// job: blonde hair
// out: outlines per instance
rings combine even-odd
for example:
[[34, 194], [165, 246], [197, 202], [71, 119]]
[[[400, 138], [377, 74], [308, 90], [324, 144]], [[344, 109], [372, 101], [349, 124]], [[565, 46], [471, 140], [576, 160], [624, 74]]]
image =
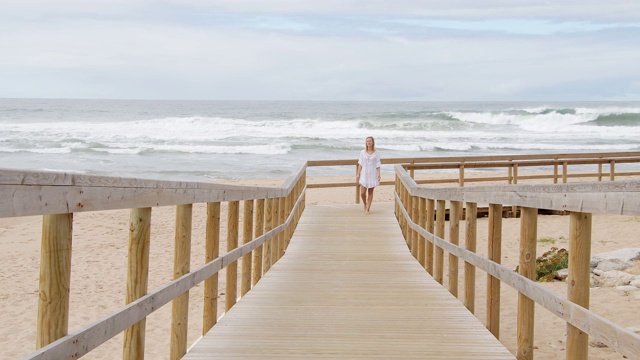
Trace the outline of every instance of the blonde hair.
[[374, 152], [375, 150], [375, 138], [374, 140], [373, 136], [368, 136], [365, 140], [365, 150], [367, 150], [366, 140], [371, 139], [372, 141], [372, 146], [371, 148]]

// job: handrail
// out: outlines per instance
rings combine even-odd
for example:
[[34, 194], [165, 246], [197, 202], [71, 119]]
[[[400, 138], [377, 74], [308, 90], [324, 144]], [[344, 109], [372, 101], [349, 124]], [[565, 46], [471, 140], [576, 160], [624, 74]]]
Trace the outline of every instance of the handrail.
[[21, 172], [13, 170], [0, 170], [0, 199], [0, 217], [10, 217], [67, 213], [176, 205], [203, 202], [236, 201], [260, 198], [284, 197], [290, 192], [296, 181], [300, 179], [307, 165], [303, 164], [298, 170], [279, 187], [275, 188], [204, 183], [161, 181], [100, 176], [91, 176], [54, 172]]
[[294, 220], [295, 215], [300, 208], [302, 200], [302, 195], [297, 200], [290, 214], [285, 222], [261, 236], [242, 246], [206, 264], [198, 269], [170, 282], [151, 293], [140, 298], [117, 311], [46, 346], [26, 356], [22, 360], [49, 360], [78, 358], [88, 353], [100, 345], [146, 317], [179, 296], [217, 273], [228, 265], [237, 261], [243, 256], [251, 253], [257, 248], [277, 236], [288, 228]]
[[[58, 172], [27, 172], [12, 170], [0, 170], [0, 218], [31, 215], [43, 215], [43, 255], [45, 244], [54, 254], [41, 263], [40, 295], [48, 300], [39, 304], [46, 318], [39, 319], [38, 332], [38, 350], [28, 355], [23, 359], [43, 359], [78, 358], [123, 331], [145, 331], [132, 329], [150, 314], [169, 302], [174, 301], [173, 318], [186, 316], [187, 308], [177, 306], [184, 294], [199, 283], [205, 282], [205, 290], [214, 275], [216, 285], [218, 271], [227, 267], [227, 299], [227, 310], [235, 303], [237, 292], [235, 284], [238, 275], [237, 262], [243, 260], [243, 294], [251, 289], [251, 276], [255, 284], [284, 253], [290, 238], [304, 209], [306, 169], [308, 164], [304, 163], [277, 187], [259, 187], [190, 182], [180, 182], [83, 175]], [[181, 218], [176, 220], [176, 247], [178, 243], [178, 228], [191, 223], [191, 206], [195, 203], [207, 203], [207, 247], [217, 245], [219, 235], [209, 234], [210, 222], [212, 230], [218, 226], [212, 222], [219, 221], [220, 201], [229, 201], [228, 246], [233, 245], [227, 253], [212, 259], [194, 272], [186, 268], [186, 273], [149, 294], [135, 295], [131, 302], [108, 316], [70, 334], [66, 333], [68, 318], [68, 287], [70, 272], [72, 223], [73, 212], [131, 209], [131, 235], [133, 233], [142, 210], [149, 209], [147, 219], [139, 219], [146, 224], [148, 240], [151, 207], [176, 205]], [[148, 244], [143, 246], [144, 236], [130, 238], [129, 270], [136, 269], [127, 279], [135, 283], [147, 277], [148, 265], [137, 256], [146, 257], [137, 250], [146, 247], [148, 260]], [[170, 358], [179, 359], [186, 350], [186, 327], [172, 322], [172, 333], [184, 331], [184, 335], [172, 336]], [[237, 247], [238, 220], [237, 209], [241, 199], [245, 204], [244, 245]], [[215, 297], [209, 300], [205, 299], [205, 332], [216, 320]], [[256, 215], [265, 217], [256, 220], [255, 229], [256, 238], [252, 240], [254, 231], [252, 219], [254, 199], [257, 205]], [[181, 229], [181, 240], [190, 243], [191, 229]], [[123, 356], [137, 358], [141, 349], [128, 349]], [[177, 247], [174, 267], [185, 260], [179, 257]], [[218, 213], [209, 213], [210, 204], [219, 204], [211, 210]], [[188, 259], [190, 250], [179, 255]], [[206, 307], [213, 308], [208, 315]], [[230, 240], [234, 230], [234, 242]]]
[[[448, 252], [449, 254], [485, 271], [491, 276], [506, 283], [523, 295], [539, 304], [571, 325], [623, 354], [632, 358], [640, 357], [640, 335], [614, 323], [607, 319], [590, 311], [576, 302], [563, 298], [526, 277], [515, 272], [496, 262], [478, 255], [453, 243], [445, 240], [443, 230], [439, 236], [426, 230], [421, 213], [417, 220], [416, 208], [412, 198], [443, 202], [447, 200], [460, 205], [463, 201], [474, 206], [478, 203], [491, 204], [516, 205], [525, 208], [558, 210], [579, 213], [604, 213], [626, 215], [640, 215], [640, 181], [578, 183], [553, 185], [505, 185], [481, 187], [445, 188], [422, 188], [412, 179], [403, 166], [396, 164], [395, 169], [398, 186], [395, 195], [398, 220], [403, 228], [408, 244], [413, 253], [417, 252], [416, 248], [425, 249], [424, 245], [418, 246], [417, 242], [428, 241], [438, 248]], [[587, 258], [580, 263], [570, 264], [571, 274], [582, 272], [586, 266], [588, 275], [589, 262]], [[526, 354], [523, 358], [531, 358], [530, 345], [524, 339], [518, 350], [518, 354]], [[583, 350], [569, 339], [568, 358], [572, 358]], [[416, 258], [429, 270], [424, 255], [417, 254]], [[435, 215], [444, 227], [444, 211]], [[456, 278], [450, 284], [454, 284], [457, 296], [457, 269], [452, 273]], [[578, 280], [574, 287], [584, 287], [582, 280]], [[569, 332], [568, 338], [576, 334]], [[590, 233], [590, 227], [583, 230]], [[529, 321], [533, 321], [531, 312]], [[526, 315], [518, 313], [518, 317]], [[421, 204], [420, 211], [424, 211]]]

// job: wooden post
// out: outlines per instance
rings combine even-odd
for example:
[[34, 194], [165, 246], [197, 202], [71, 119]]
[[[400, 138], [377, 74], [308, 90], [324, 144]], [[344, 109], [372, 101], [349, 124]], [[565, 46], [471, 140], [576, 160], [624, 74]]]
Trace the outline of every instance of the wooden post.
[[[151, 208], [131, 209], [130, 214], [128, 260], [127, 279], [127, 291], [124, 303], [129, 304], [134, 301], [147, 294], [148, 286], [149, 264], [150, 231], [151, 215]], [[123, 359], [127, 360], [144, 359], [145, 337], [146, 319], [144, 319], [124, 331]]]
[[[425, 230], [426, 226], [426, 198], [419, 198], [418, 213], [418, 225]], [[425, 237], [419, 234], [418, 239], [418, 256], [419, 254], [418, 260], [420, 264], [424, 267], [426, 266], [425, 259], [426, 252], [425, 251]]]
[[[554, 165], [554, 174], [553, 183], [556, 184], [558, 183], [558, 164], [557, 161]], [[555, 159], [556, 161], [558, 160], [556, 159]]]
[[[273, 229], [272, 224], [273, 210], [273, 206], [274, 198], [267, 198], [265, 204], [266, 204], [265, 208], [264, 229], [264, 233], [267, 233]], [[270, 239], [263, 244], [263, 268], [262, 275], [264, 276], [271, 267], [271, 250], [273, 239]]]
[[[192, 204], [185, 204], [176, 206], [175, 252], [174, 250], [174, 280], [190, 272], [191, 240], [192, 216]], [[186, 353], [187, 347], [188, 312], [189, 308], [189, 291], [187, 291], [172, 301], [172, 324], [170, 348], [170, 360], [176, 360], [181, 359]]]
[[[437, 200], [436, 220], [435, 229], [435, 236], [439, 238], [444, 239], [445, 227], [445, 200]], [[438, 283], [443, 284], [444, 254], [443, 249], [439, 247], [435, 247], [435, 255], [434, 274], [434, 278]]]
[[[450, 224], [449, 240], [452, 245], [459, 245], [459, 222], [461, 217], [462, 207], [462, 202], [458, 201], [451, 201], [450, 205], [449, 226]], [[454, 297], [458, 297], [458, 279], [459, 273], [457, 256], [453, 254], [449, 254], [448, 258], [449, 268], [448, 274], [449, 276], [449, 291]]]
[[[522, 207], [521, 212], [520, 250], [519, 265], [519, 274], [534, 281], [536, 280], [536, 256], [537, 234], [537, 222], [538, 216], [536, 208]], [[517, 359], [522, 360], [529, 360], [533, 359], [534, 330], [534, 320], [535, 302], [520, 292], [518, 298], [517, 331]]]
[[615, 179], [615, 162], [616, 161], [612, 160], [610, 162], [610, 181], [614, 181]]
[[[435, 217], [435, 203], [434, 199], [427, 199], [426, 220], [426, 229], [428, 233], [434, 234]], [[434, 246], [431, 241], [427, 241], [426, 245], [425, 254], [425, 268], [430, 275], [433, 275], [434, 250]]]
[[[278, 225], [283, 225], [286, 221], [286, 197], [279, 197], [279, 220]], [[283, 256], [285, 252], [286, 242], [286, 231], [282, 231], [279, 235], [279, 243], [280, 241], [278, 256], [278, 260]]]
[[[411, 203], [412, 204], [411, 209], [411, 219], [415, 224], [419, 224], [419, 198], [416, 196], [412, 196]], [[419, 255], [419, 233], [413, 229], [412, 234], [412, 252], [416, 260], [418, 260], [420, 256]]]
[[[570, 212], [569, 269], [569, 275], [567, 279], [568, 294], [567, 299], [589, 310], [590, 271], [592, 217], [591, 213]], [[588, 335], [572, 325], [567, 324], [567, 360], [587, 359], [588, 355]]]
[[[253, 240], [253, 210], [254, 204], [253, 200], [245, 200], [243, 203], [243, 244], [246, 244]], [[241, 297], [245, 295], [251, 288], [252, 262], [252, 253], [248, 253], [242, 257], [242, 266], [241, 289]]]
[[[257, 199], [256, 202], [255, 220], [255, 224], [254, 237], [257, 238], [264, 234], [265, 199]], [[262, 276], [263, 264], [263, 245], [260, 245], [254, 250], [253, 255], [253, 279], [252, 284], [254, 285], [258, 283]]]
[[[477, 234], [477, 203], [466, 203], [466, 212], [465, 216], [466, 220], [465, 249], [475, 253], [476, 252]], [[464, 305], [471, 313], [475, 313], [475, 295], [476, 277], [475, 266], [469, 263], [465, 262], [465, 277], [464, 282], [465, 290]]]
[[562, 177], [563, 183], [567, 183], [568, 181], [568, 164], [565, 160], [563, 163], [563, 170]]
[[[501, 263], [501, 247], [502, 225], [502, 204], [489, 204], [488, 254], [488, 259], [499, 264]], [[499, 339], [500, 309], [500, 280], [490, 275], [487, 275], [487, 327], [494, 336]]]
[[508, 168], [508, 184], [512, 184], [513, 182], [513, 167], [511, 164]]
[[[514, 179], [513, 184], [518, 184], [518, 164], [516, 163], [512, 166], [514, 166], [513, 171], [513, 175]], [[512, 205], [511, 213], [511, 217], [514, 218], [518, 217], [517, 216], [517, 207], [516, 205]]]
[[603, 172], [602, 171], [602, 167], [603, 169], [602, 163], [599, 163], [598, 166], [598, 181], [602, 181]]
[[459, 185], [460, 187], [464, 187], [465, 173], [464, 168], [464, 164], [465, 163], [461, 162], [459, 168]]
[[[413, 231], [409, 225], [409, 220], [407, 222], [406, 228], [407, 234], [407, 242], [411, 253], [413, 257], [417, 259], [417, 250], [415, 247], [415, 231]], [[414, 215], [413, 211], [415, 198], [409, 195], [407, 197], [407, 212], [409, 216], [410, 221], [414, 221]]]
[[61, 214], [43, 215], [41, 247], [38, 306], [38, 315], [36, 341], [36, 348], [39, 349], [67, 335], [68, 331], [69, 309], [69, 300], [71, 269], [72, 237], [72, 231], [73, 213]]
[[[207, 214], [205, 238], [206, 239], [205, 248], [205, 262], [209, 263], [218, 257], [220, 252], [220, 202], [209, 202], [207, 205]], [[203, 335], [207, 333], [217, 322], [218, 293], [219, 279], [218, 272], [204, 281], [204, 298], [203, 321]]]
[[[271, 267], [278, 261], [279, 247], [279, 240], [280, 236], [278, 235], [271, 239]], [[272, 219], [271, 217], [272, 225], [272, 229], [274, 229], [278, 226], [279, 216], [279, 210], [280, 212], [279, 206], [280, 202], [278, 197], [273, 199], [272, 214]]]
[[[291, 216], [292, 210], [295, 203], [295, 188], [286, 198], [285, 221]], [[285, 252], [289, 245], [293, 232], [293, 218], [292, 220], [286, 229], [285, 236]]]
[[[238, 247], [239, 221], [239, 201], [229, 201], [228, 206], [227, 239], [227, 252], [230, 252]], [[225, 311], [229, 311], [235, 304], [237, 299], [238, 263], [239, 262], [235, 261], [227, 265], [226, 270], [226, 286]]]
[[[355, 196], [356, 204], [360, 204], [360, 186], [359, 182], [356, 181], [355, 190]], [[356, 164], [356, 175], [357, 177], [358, 167], [359, 165]]]

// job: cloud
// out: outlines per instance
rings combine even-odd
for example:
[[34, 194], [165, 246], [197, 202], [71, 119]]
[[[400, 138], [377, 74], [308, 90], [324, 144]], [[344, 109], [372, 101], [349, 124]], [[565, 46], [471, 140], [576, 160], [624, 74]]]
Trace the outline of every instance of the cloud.
[[27, 2], [8, 1], [0, 4], [0, 46], [4, 50], [0, 62], [0, 97], [163, 98], [183, 99], [394, 100], [558, 100], [638, 99], [640, 72], [634, 59], [640, 58], [640, 5], [623, 1], [603, 3], [592, 1], [552, 3], [487, 1], [482, 3], [467, 1], [438, 2], [399, 1], [390, 6], [385, 1], [324, 1], [320, 3], [281, 1], [190, 1], [115, 1], [88, 3], [83, 1]]

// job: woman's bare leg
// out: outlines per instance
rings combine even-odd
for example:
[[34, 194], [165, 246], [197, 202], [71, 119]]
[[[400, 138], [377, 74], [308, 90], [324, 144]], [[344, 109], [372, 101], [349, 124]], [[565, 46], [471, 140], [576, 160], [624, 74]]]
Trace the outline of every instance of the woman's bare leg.
[[361, 185], [360, 188], [360, 194], [365, 212], [367, 211], [367, 198], [366, 196], [367, 190], [368, 189]]
[[368, 215], [369, 213], [373, 197], [374, 188], [369, 188], [368, 191], [367, 201], [366, 210], [365, 210]]

